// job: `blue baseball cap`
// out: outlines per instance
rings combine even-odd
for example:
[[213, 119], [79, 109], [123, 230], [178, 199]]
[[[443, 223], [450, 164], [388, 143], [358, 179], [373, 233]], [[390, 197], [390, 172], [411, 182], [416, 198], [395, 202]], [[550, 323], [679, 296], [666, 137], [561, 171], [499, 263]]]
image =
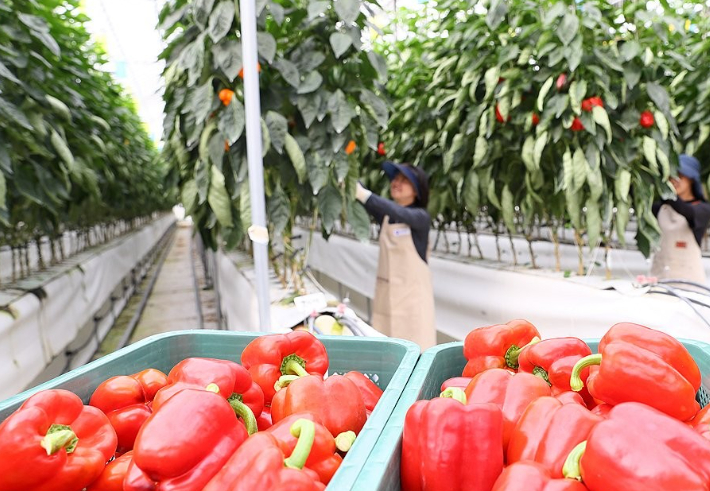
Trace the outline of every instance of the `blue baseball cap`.
[[400, 173], [402, 174], [413, 184], [417, 197], [420, 198], [420, 185], [418, 179], [414, 173], [407, 167], [401, 164], [390, 161], [386, 161], [381, 165], [385, 173], [391, 181]]
[[695, 197], [699, 199], [703, 197], [703, 193], [701, 181], [700, 168], [700, 163], [695, 157], [685, 154], [681, 154], [679, 157], [679, 164], [678, 173], [692, 180], [693, 181], [692, 190]]

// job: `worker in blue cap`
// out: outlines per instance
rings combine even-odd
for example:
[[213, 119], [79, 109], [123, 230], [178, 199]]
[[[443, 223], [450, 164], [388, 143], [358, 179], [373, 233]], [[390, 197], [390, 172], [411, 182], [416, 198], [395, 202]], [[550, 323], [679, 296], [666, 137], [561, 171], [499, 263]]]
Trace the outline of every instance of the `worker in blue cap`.
[[651, 275], [661, 279], [681, 279], [705, 284], [706, 280], [705, 270], [703, 265], [700, 244], [710, 222], [710, 205], [705, 198], [700, 179], [700, 162], [694, 157], [683, 154], [679, 157], [678, 176], [670, 178], [677, 195], [677, 199], [664, 201], [654, 204], [653, 211], [657, 218], [661, 231], [661, 239], [660, 248], [654, 255], [651, 271]]
[[423, 350], [436, 344], [436, 331], [434, 315], [434, 301], [430, 270], [428, 264], [429, 233], [431, 221], [427, 208], [429, 193], [428, 177], [422, 169], [406, 164], [401, 164], [387, 161], [383, 165], [384, 172], [391, 181], [390, 190], [391, 200], [379, 196], [357, 184], [357, 198], [381, 226], [379, 243], [380, 251], [373, 309], [372, 326], [384, 334], [393, 337], [407, 339], [419, 344]]

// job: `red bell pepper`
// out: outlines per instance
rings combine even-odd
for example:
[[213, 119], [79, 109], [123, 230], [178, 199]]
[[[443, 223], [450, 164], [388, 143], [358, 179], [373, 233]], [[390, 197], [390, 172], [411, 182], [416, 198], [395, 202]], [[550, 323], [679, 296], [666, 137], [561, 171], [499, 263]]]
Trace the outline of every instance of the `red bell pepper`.
[[261, 414], [257, 417], [257, 421], [258, 431], [264, 431], [271, 427], [273, 423], [271, 415], [271, 407], [265, 407]]
[[341, 445], [327, 429], [317, 421], [318, 417], [310, 413], [297, 413], [289, 416], [270, 427], [266, 432], [272, 435], [278, 440], [284, 454], [289, 455], [293, 452], [298, 442], [298, 438], [293, 436], [291, 432], [292, 426], [300, 419], [312, 421], [315, 427], [315, 438], [309, 455], [304, 466], [318, 474], [320, 481], [327, 485], [330, 481], [342, 462], [342, 458], [338, 451], [348, 451], [355, 439], [355, 434], [351, 432], [347, 434], [341, 434], [340, 439]]
[[502, 325], [496, 325], [474, 329], [466, 337], [464, 344], [464, 356], [468, 361], [462, 375], [466, 377], [472, 377], [485, 370], [493, 368], [505, 368], [518, 369], [518, 357], [523, 347], [535, 340], [539, 340], [540, 334], [532, 324], [524, 320], [514, 320]]
[[352, 381], [357, 386], [360, 391], [368, 413], [368, 415], [373, 411], [376, 405], [383, 394], [383, 390], [381, 389], [372, 381], [366, 376], [360, 372], [352, 371], [345, 374], [344, 376]]
[[234, 453], [217, 475], [207, 485], [203, 491], [249, 491], [258, 490], [281, 491], [322, 491], [326, 486], [318, 480], [318, 475], [313, 471], [304, 467], [314, 444], [316, 431], [313, 421], [301, 419], [291, 426], [291, 432], [298, 440], [292, 453], [287, 458], [276, 437], [268, 432], [254, 435]]
[[84, 405], [79, 397], [67, 390], [46, 390], [32, 396], [0, 425], [0, 489], [4, 491], [73, 491], [83, 489], [99, 477], [109, 459], [114, 455], [117, 444], [117, 437], [104, 413], [96, 408]]
[[453, 387], [460, 388], [464, 390], [472, 380], [472, 377], [452, 377], [452, 378], [445, 380], [442, 384], [440, 388], [440, 392], [444, 392], [448, 388]]
[[[519, 371], [533, 374], [545, 379], [551, 387], [553, 395], [571, 390], [570, 383], [571, 374], [576, 362], [593, 353], [588, 345], [580, 339], [572, 337], [556, 338], [544, 340], [527, 346], [521, 351], [518, 359], [519, 363]], [[587, 404], [592, 408], [595, 404], [593, 398], [589, 395], [588, 391], [583, 389], [580, 393]], [[586, 381], [589, 371], [585, 369], [581, 374], [582, 381]]]
[[401, 466], [401, 491], [489, 491], [503, 469], [503, 452], [501, 444], [503, 431], [503, 421], [500, 408], [493, 404], [467, 404], [465, 395], [459, 388], [449, 388], [438, 399], [417, 401], [407, 412], [403, 432]]
[[586, 441], [577, 446], [569, 456], [564, 469], [566, 477], [581, 479], [590, 491], [703, 490], [710, 490], [710, 443], [685, 424], [641, 403], [631, 402], [617, 405], [611, 410], [607, 419], [597, 424]]
[[690, 423], [691, 427], [702, 436], [710, 441], [710, 405], [708, 405], [699, 412], [697, 414]]
[[551, 395], [550, 387], [542, 378], [526, 373], [519, 373], [515, 374], [503, 369], [490, 369], [475, 376], [465, 391], [469, 403], [494, 403], [501, 409], [503, 417], [503, 446], [506, 451], [513, 431], [523, 413], [530, 403], [541, 397]]
[[699, 369], [691, 356], [682, 344], [667, 334], [633, 324], [624, 323], [613, 326], [601, 340], [599, 346], [600, 354], [587, 356], [579, 361], [574, 368], [570, 384], [573, 390], [580, 391], [584, 385], [579, 376], [581, 370], [588, 366], [601, 365], [591, 371], [587, 381], [589, 392], [595, 399], [614, 405], [624, 402], [641, 402], [683, 421], [689, 420], [701, 409], [694, 397], [700, 385]]
[[133, 452], [129, 451], [107, 464], [100, 476], [88, 487], [86, 491], [123, 491], [123, 483], [133, 457]]
[[325, 346], [313, 335], [305, 331], [294, 331], [287, 334], [281, 334], [260, 336], [248, 344], [243, 351], [241, 359], [243, 366], [248, 369], [253, 379], [261, 388], [264, 394], [266, 405], [270, 405], [276, 390], [274, 386], [282, 375], [292, 375], [305, 376], [309, 374], [316, 375], [323, 377], [327, 370], [329, 363]]
[[153, 404], [153, 410], [157, 411], [165, 402], [176, 393], [187, 388], [207, 390], [218, 393], [228, 401], [238, 416], [242, 419], [250, 435], [257, 431], [256, 415], [260, 415], [264, 406], [263, 394], [259, 386], [254, 383], [248, 371], [240, 365], [234, 362], [226, 360], [205, 358], [188, 358], [177, 364], [170, 372], [168, 376], [169, 384], [156, 394]]
[[[141, 429], [135, 443], [133, 457], [124, 485], [124, 491], [143, 491], [152, 489], [162, 491], [201, 490], [221, 468], [235, 451], [248, 437], [247, 431], [237, 419], [232, 407], [223, 397], [207, 391], [196, 389], [184, 389], [172, 396], [155, 411]], [[151, 482], [153, 487], [146, 487]]]
[[604, 418], [608, 417], [609, 412], [615, 407], [610, 404], [603, 403], [594, 407], [591, 411], [592, 413], [600, 416]]
[[298, 377], [286, 387], [278, 391], [272, 403], [272, 419], [275, 424], [293, 413], [310, 412], [317, 416], [322, 424], [335, 436], [350, 430], [358, 434], [366, 422], [367, 416], [365, 405], [360, 392], [355, 384], [348, 378], [338, 375], [334, 375], [325, 380], [317, 376]]
[[523, 414], [513, 432], [507, 451], [507, 464], [527, 460], [534, 461], [544, 465], [552, 477], [559, 478], [563, 476], [562, 470], [566, 459], [572, 450], [580, 443], [586, 440], [595, 425], [604, 419], [600, 416], [592, 414], [586, 407], [578, 404], [565, 404], [552, 397], [541, 397], [530, 404]]
[[545, 466], [536, 462], [528, 461], [521, 461], [508, 466], [503, 472], [496, 482], [492, 491], [587, 491], [587, 488], [580, 482], [574, 479], [564, 479], [554, 478]]
[[578, 404], [582, 406], [587, 407], [586, 403], [580, 394], [570, 390], [556, 394], [553, 397], [559, 401], [564, 404]]
[[159, 390], [168, 384], [168, 377], [160, 370], [150, 368], [132, 375], [130, 376], [139, 382], [143, 388], [146, 400], [151, 401], [153, 400], [158, 390]]

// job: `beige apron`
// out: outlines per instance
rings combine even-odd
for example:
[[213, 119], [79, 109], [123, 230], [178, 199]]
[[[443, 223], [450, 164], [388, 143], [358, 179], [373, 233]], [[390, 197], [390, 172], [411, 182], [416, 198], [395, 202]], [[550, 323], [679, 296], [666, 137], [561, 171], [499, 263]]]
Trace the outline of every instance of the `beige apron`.
[[436, 332], [434, 312], [434, 301], [430, 270], [427, 264], [420, 257], [414, 245], [410, 227], [405, 224], [389, 224], [389, 217], [385, 215], [380, 232], [380, 251], [372, 320], [372, 326], [387, 336], [410, 340], [418, 344], [424, 350], [436, 344]]
[[662, 232], [661, 237], [660, 250], [655, 253], [650, 274], [660, 279], [682, 279], [705, 284], [706, 276], [702, 260], [701, 250], [698, 245], [685, 217], [675, 211], [670, 205], [665, 204], [660, 207], [658, 215], [658, 222]]

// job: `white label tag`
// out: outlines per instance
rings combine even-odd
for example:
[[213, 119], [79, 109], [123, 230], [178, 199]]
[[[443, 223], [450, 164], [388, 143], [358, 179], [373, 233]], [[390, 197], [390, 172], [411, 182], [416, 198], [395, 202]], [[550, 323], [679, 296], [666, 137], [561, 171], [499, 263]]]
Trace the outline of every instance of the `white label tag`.
[[312, 312], [322, 310], [328, 306], [324, 293], [316, 293], [293, 298], [297, 309], [304, 314], [311, 314]]
[[394, 237], [398, 237], [407, 236], [411, 235], [411, 229], [409, 228], [396, 228], [398, 229], [393, 229], [393, 233]]

